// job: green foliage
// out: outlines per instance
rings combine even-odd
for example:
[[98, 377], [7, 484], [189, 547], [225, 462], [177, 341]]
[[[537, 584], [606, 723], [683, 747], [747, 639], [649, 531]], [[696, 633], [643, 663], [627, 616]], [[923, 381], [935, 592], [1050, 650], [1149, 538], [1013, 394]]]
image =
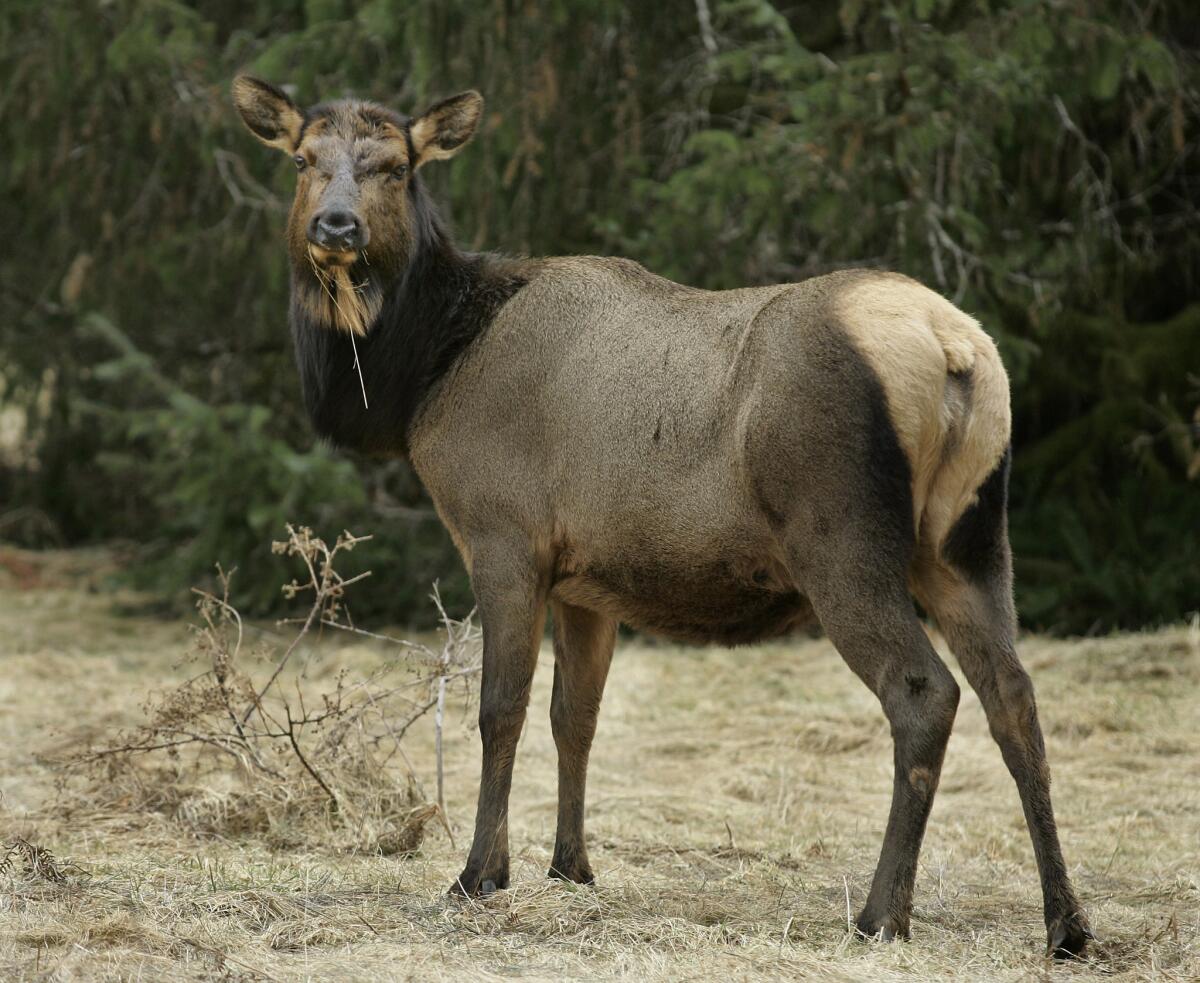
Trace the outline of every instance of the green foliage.
[[[116, 326], [98, 313], [83, 318], [83, 329], [107, 343], [116, 356], [93, 365], [93, 379], [149, 390], [157, 396], [150, 407], [135, 413], [96, 408], [104, 438], [94, 461], [109, 482], [135, 488], [154, 511], [145, 539], [148, 545], [132, 573], [135, 585], [161, 591], [162, 585], [195, 584], [212, 578], [215, 560], [229, 570], [236, 565], [246, 585], [237, 596], [248, 609], [267, 612], [279, 604], [278, 564], [267, 547], [295, 515], [325, 523], [351, 527], [357, 521], [400, 513], [402, 534], [387, 526], [374, 540], [374, 556], [386, 556], [394, 569], [380, 571], [380, 597], [363, 588], [367, 610], [390, 606], [405, 612], [425, 604], [431, 580], [447, 579], [442, 594], [453, 605], [470, 607], [469, 584], [449, 558], [433, 513], [368, 503], [368, 488], [353, 463], [320, 444], [302, 452], [271, 432], [272, 413], [264, 406], [244, 403], [209, 405], [176, 385]], [[362, 554], [346, 561], [346, 570], [356, 574], [372, 557]]]
[[1194, 304], [1161, 324], [1130, 324], [1078, 314], [1057, 317], [1056, 345], [1032, 363], [1029, 380], [1018, 394], [1016, 411], [1027, 424], [1040, 422], [1044, 435], [1030, 440], [1015, 461], [1012, 532], [1022, 613], [1033, 623], [1075, 630], [1101, 629], [1115, 623], [1135, 626], [1196, 611], [1200, 590], [1200, 421], [1200, 304]]
[[624, 4], [609, 0], [551, 0], [535, 5], [459, 0], [294, 0], [248, 5], [222, 0], [11, 0], [0, 8], [0, 113], [6, 137], [0, 189], [7, 239], [0, 272], [0, 508], [36, 508], [69, 542], [124, 537], [148, 544], [145, 578], [176, 595], [215, 559], [241, 564], [246, 609], [273, 604], [273, 577], [254, 552], [287, 519], [376, 532], [362, 559], [377, 571], [358, 607], [363, 615], [418, 612], [435, 577], [452, 605], [466, 594], [457, 559], [407, 467], [342, 458], [311, 444], [284, 328], [288, 274], [280, 239], [293, 181], [285, 160], [261, 150], [243, 131], [228, 103], [228, 80], [242, 68], [294, 86], [301, 101], [353, 92], [411, 110], [469, 86], [488, 97], [485, 125], [469, 152], [429, 176], [466, 245], [535, 253], [622, 252], [682, 281], [720, 288], [798, 278], [851, 264], [893, 268], [927, 281], [979, 316], [998, 339], [1013, 377], [1016, 437], [1012, 522], [1022, 615], [1029, 625], [1076, 632], [1176, 618], [1200, 606], [1197, 436], [1200, 239], [1195, 178], [1200, 80], [1192, 5], [1040, 0], [710, 1], [711, 25], [702, 25], [692, 5]]
[[294, 515], [327, 516], [332, 508], [346, 513], [364, 506], [364, 491], [353, 466], [321, 447], [300, 453], [270, 431], [271, 412], [262, 405], [235, 403], [214, 406], [197, 399], [169, 380], [108, 320], [94, 313], [83, 321], [86, 327], [109, 343], [120, 356], [94, 365], [93, 374], [96, 379], [132, 386], [144, 385], [159, 394], [162, 402], [136, 413], [101, 413], [101, 422], [113, 430], [95, 460], [110, 481], [126, 486], [136, 485], [155, 510], [150, 549], [136, 568], [136, 581], [143, 587], [182, 583], [212, 569], [214, 559], [229, 568], [237, 564], [249, 588], [244, 602], [258, 610], [270, 608], [278, 598], [277, 571], [267, 546]]

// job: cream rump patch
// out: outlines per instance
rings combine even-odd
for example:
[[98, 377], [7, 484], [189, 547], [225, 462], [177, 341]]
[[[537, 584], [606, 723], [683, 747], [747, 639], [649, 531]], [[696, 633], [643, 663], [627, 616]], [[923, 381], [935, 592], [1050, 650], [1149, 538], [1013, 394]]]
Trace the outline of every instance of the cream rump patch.
[[1001, 457], [1009, 441], [1011, 423], [1007, 376], [993, 342], [974, 319], [922, 284], [898, 274], [881, 273], [862, 276], [846, 286], [834, 302], [838, 319], [878, 376], [887, 398], [889, 415], [912, 471], [913, 515], [918, 542], [937, 548]]

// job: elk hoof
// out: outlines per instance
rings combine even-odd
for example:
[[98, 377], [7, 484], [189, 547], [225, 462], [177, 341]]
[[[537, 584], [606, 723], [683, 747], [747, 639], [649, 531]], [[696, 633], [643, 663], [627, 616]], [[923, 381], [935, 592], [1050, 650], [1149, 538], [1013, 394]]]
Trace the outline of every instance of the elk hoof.
[[1089, 926], [1085, 915], [1081, 912], [1076, 912], [1070, 915], [1051, 921], [1047, 927], [1048, 948], [1047, 955], [1061, 960], [1081, 958], [1085, 955], [1088, 941], [1095, 941], [1095, 936]]
[[590, 867], [585, 865], [553, 864], [546, 875], [551, 878], [583, 885], [594, 885], [595, 877]]
[[861, 941], [873, 941], [892, 942], [899, 938], [908, 939], [908, 929], [898, 929], [890, 917], [879, 919], [869, 916], [865, 912], [856, 920], [855, 935]]
[[485, 897], [496, 893], [499, 889], [507, 887], [507, 878], [486, 878], [479, 874], [468, 871], [463, 872], [448, 889], [447, 894], [453, 897], [466, 898], [474, 898]]

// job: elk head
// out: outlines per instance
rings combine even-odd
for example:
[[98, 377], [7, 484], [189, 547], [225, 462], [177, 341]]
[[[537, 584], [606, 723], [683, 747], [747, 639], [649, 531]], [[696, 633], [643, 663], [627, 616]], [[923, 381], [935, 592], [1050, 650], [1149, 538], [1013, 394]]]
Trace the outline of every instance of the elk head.
[[451, 157], [473, 136], [482, 112], [483, 100], [479, 93], [469, 90], [438, 103], [415, 119], [370, 102], [343, 100], [301, 110], [282, 89], [256, 78], [242, 74], [233, 81], [233, 100], [245, 124], [259, 140], [290, 155], [299, 173], [287, 228], [288, 248], [293, 270], [293, 300], [321, 323], [362, 335], [378, 316], [387, 286], [400, 277], [409, 266], [431, 220], [431, 207], [415, 172], [427, 162]]

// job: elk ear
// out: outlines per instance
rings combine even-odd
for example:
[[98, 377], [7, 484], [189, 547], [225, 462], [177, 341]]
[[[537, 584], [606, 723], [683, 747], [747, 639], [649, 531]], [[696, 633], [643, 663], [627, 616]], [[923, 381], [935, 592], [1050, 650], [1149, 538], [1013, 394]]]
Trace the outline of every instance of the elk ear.
[[262, 142], [288, 153], [294, 153], [298, 145], [304, 120], [303, 114], [286, 93], [272, 84], [248, 75], [239, 75], [234, 79], [232, 87], [233, 101], [245, 125]]
[[418, 167], [430, 161], [452, 157], [474, 134], [482, 114], [483, 98], [477, 91], [469, 90], [439, 102], [410, 124], [410, 133]]

